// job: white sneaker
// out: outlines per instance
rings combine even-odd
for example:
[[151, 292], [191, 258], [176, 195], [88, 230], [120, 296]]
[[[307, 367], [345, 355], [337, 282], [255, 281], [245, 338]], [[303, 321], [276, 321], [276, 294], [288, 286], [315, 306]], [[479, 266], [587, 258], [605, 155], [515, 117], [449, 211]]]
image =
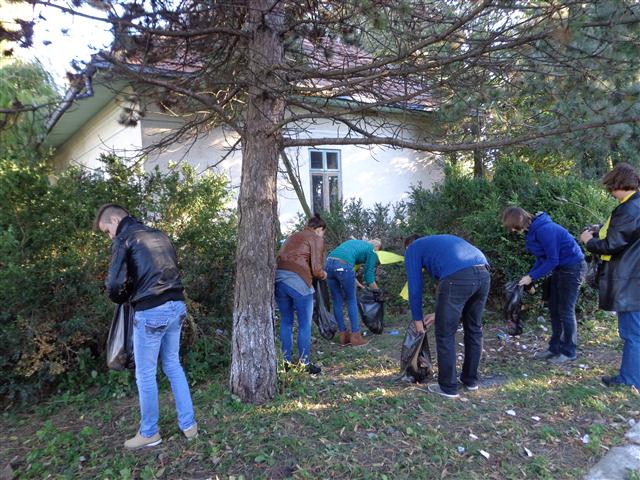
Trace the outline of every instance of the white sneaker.
[[134, 450], [142, 448], [151, 447], [158, 445], [162, 442], [161, 435], [157, 433], [151, 437], [143, 437], [138, 430], [136, 436], [124, 442], [124, 448], [130, 450]]
[[565, 363], [570, 362], [576, 359], [576, 357], [571, 358], [563, 354], [558, 354], [549, 359], [549, 363], [557, 365], [560, 365]]
[[533, 356], [533, 358], [540, 360], [547, 360], [557, 355], [548, 350], [544, 350], [546, 351], [536, 352]]
[[439, 385], [439, 384], [435, 383], [433, 384], [428, 384], [427, 388], [429, 392], [438, 394], [447, 398], [456, 399], [454, 398], [459, 398], [459, 394], [450, 394], [443, 391]]
[[183, 430], [185, 437], [189, 440], [196, 438], [198, 435], [198, 430], [197, 423], [193, 423], [195, 424], [185, 430]]

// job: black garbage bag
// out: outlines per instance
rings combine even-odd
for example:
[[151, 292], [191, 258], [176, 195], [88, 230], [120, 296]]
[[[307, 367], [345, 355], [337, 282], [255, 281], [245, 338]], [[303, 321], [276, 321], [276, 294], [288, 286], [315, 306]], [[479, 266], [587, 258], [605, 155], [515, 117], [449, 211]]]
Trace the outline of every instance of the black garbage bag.
[[357, 301], [360, 315], [363, 321], [370, 331], [375, 334], [382, 334], [384, 327], [384, 302], [382, 290], [376, 290], [365, 288], [360, 290]]
[[132, 370], [135, 369], [135, 365], [133, 347], [133, 332], [134, 310], [128, 302], [117, 306], [110, 329], [107, 341], [107, 365], [109, 369], [121, 371], [128, 369]]
[[332, 339], [338, 330], [337, 322], [334, 316], [329, 309], [329, 292], [326, 280], [316, 280], [314, 282], [314, 301], [313, 320], [316, 324], [322, 337], [328, 340]]
[[433, 368], [429, 344], [427, 336], [424, 332], [417, 332], [414, 322], [410, 322], [410, 324], [405, 335], [402, 346], [401, 355], [401, 375], [407, 377], [415, 383], [423, 383], [429, 380], [433, 375]]
[[[599, 281], [603, 266], [603, 262], [599, 254], [591, 254], [588, 259], [587, 266], [584, 276], [584, 282], [591, 288], [599, 291]], [[585, 231], [589, 231], [597, 238], [602, 227], [602, 224], [591, 224], [585, 228]]]
[[590, 260], [587, 264], [584, 280], [587, 285], [595, 290], [599, 290], [599, 280], [603, 262], [598, 255], [593, 255]]
[[[546, 307], [548, 307], [551, 293], [551, 282], [552, 276], [548, 274], [541, 282], [540, 286], [541, 292], [541, 297], [543, 302]], [[529, 286], [524, 287], [524, 291], [532, 295], [535, 291], [532, 284], [527, 285]]]
[[505, 289], [505, 296], [504, 317], [505, 321], [510, 328], [509, 335], [519, 335], [523, 332], [522, 309], [522, 299], [524, 291], [524, 286], [518, 285], [518, 281], [506, 282]]

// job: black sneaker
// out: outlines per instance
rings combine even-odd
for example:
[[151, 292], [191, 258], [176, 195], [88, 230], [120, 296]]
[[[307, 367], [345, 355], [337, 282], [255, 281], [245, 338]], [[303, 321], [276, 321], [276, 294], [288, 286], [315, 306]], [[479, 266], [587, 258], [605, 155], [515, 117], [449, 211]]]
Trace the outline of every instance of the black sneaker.
[[315, 365], [311, 363], [306, 366], [306, 370], [309, 374], [314, 375], [320, 374], [321, 372], [321, 367]]
[[619, 376], [615, 375], [617, 376], [603, 376], [601, 379], [603, 384], [608, 387], [614, 387], [619, 385], [623, 385], [623, 383], [620, 379]]

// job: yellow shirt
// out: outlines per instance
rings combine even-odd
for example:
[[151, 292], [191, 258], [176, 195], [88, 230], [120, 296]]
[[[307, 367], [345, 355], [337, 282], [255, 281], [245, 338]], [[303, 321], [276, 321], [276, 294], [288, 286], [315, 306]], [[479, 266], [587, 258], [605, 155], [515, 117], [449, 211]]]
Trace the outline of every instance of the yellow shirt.
[[[610, 225], [611, 219], [611, 214], [602, 227], [599, 231], [598, 238], [603, 241], [606, 237], [607, 232]], [[627, 201], [632, 195], [637, 192], [633, 191], [622, 199], [619, 204], [621, 204]], [[604, 254], [600, 256], [601, 260], [606, 261], [610, 261], [612, 255]]]

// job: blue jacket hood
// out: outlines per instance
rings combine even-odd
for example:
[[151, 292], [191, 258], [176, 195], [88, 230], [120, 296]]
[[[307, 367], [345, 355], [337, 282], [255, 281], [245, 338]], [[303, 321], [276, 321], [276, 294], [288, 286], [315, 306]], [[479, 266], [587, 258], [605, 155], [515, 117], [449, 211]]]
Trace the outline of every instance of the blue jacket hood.
[[531, 234], [535, 233], [538, 229], [547, 224], [552, 223], [551, 217], [545, 212], [539, 212], [534, 218], [531, 223], [528, 230]]

